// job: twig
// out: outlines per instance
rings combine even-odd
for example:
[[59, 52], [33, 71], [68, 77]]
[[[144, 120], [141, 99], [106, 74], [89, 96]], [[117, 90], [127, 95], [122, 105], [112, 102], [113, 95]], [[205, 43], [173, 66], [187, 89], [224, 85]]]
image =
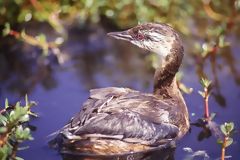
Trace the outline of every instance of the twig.
[[13, 146], [13, 148], [12, 152], [10, 156], [13, 160], [14, 158], [15, 160], [16, 156], [18, 150], [19, 142], [15, 142]]
[[226, 159], [225, 158], [225, 150], [226, 146], [227, 138], [225, 135], [224, 138], [222, 146], [221, 159], [222, 160]]
[[204, 101], [204, 105], [205, 111], [204, 116], [208, 121], [209, 119], [209, 108], [208, 103], [209, 95], [208, 97], [209, 92], [208, 94], [208, 89], [205, 89], [205, 94]]
[[40, 11], [44, 9], [43, 8], [41, 4], [36, 0], [30, 0], [30, 2], [36, 10]]
[[[203, 6], [204, 10], [209, 17], [214, 20], [219, 21], [224, 21], [230, 23], [234, 21], [235, 19], [235, 21], [239, 21], [240, 20], [240, 16], [233, 16], [229, 17], [221, 14], [214, 11], [210, 5], [211, 1], [212, 0], [202, 0], [203, 4]], [[234, 11], [233, 12], [234, 14]]]

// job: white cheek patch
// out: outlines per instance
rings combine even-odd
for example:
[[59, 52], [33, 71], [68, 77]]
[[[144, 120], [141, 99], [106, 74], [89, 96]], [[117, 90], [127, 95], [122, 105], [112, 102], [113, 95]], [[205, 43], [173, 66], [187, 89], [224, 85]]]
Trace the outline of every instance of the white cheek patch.
[[167, 41], [165, 40], [161, 40], [161, 42], [149, 41], [145, 41], [144, 44], [146, 47], [148, 49], [153, 52], [158, 54], [160, 57], [164, 58], [172, 52], [170, 50], [172, 49], [173, 39], [168, 39]]
[[164, 58], [170, 54], [172, 52], [170, 51], [172, 47], [172, 43], [164, 43], [159, 46], [156, 46], [155, 49], [154, 47], [152, 51], [156, 53]]
[[141, 48], [146, 49], [150, 51], [158, 54], [160, 59], [161, 60], [165, 60], [166, 56], [169, 56], [167, 55], [171, 54], [172, 45], [173, 45], [175, 38], [176, 37], [168, 37], [158, 34], [152, 34], [151, 40], [147, 40], [141, 41], [133, 40], [130, 42], [137, 46]]
[[147, 48], [152, 48], [149, 50], [158, 54], [158, 55], [164, 58], [171, 53], [170, 51], [172, 47], [174, 40], [175, 40], [175, 36], [168, 36], [160, 34], [157, 32], [149, 32], [148, 36], [151, 37], [151, 40], [145, 41], [144, 44], [146, 46], [150, 46]]

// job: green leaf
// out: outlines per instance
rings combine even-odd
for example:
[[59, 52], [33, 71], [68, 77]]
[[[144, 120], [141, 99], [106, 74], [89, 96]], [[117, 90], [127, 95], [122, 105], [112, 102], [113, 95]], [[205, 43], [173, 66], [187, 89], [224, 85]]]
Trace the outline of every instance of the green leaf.
[[23, 138], [23, 129], [22, 125], [19, 125], [16, 130], [15, 132], [15, 136], [18, 141], [21, 141]]
[[17, 102], [15, 106], [15, 108], [20, 107], [20, 102]]
[[31, 111], [29, 111], [28, 114], [34, 117], [39, 117], [38, 114], [35, 113]]
[[9, 122], [12, 123], [15, 119], [15, 111], [14, 110], [10, 112], [9, 117]]
[[23, 114], [27, 114], [28, 110], [28, 108], [27, 107], [23, 107], [19, 106], [16, 105], [15, 110], [17, 114], [20, 114], [18, 115], [19, 117], [25, 115]]
[[0, 134], [7, 132], [7, 127], [0, 127]]
[[29, 115], [27, 114], [19, 118], [19, 121], [23, 123], [24, 122], [30, 121], [29, 120]]
[[232, 122], [228, 123], [226, 123], [225, 126], [227, 132], [230, 133], [234, 128], [234, 123]]
[[37, 105], [38, 104], [34, 101], [30, 101], [29, 104], [29, 108], [30, 108]]
[[7, 97], [5, 100], [5, 109], [7, 109], [9, 107], [9, 103]]
[[217, 142], [218, 144], [222, 145], [223, 143], [224, 142], [220, 139], [218, 139]]
[[25, 96], [25, 106], [29, 106], [29, 103], [27, 93]]
[[10, 26], [10, 24], [9, 23], [5, 23], [3, 31], [3, 36], [7, 36], [10, 32], [11, 31]]
[[189, 88], [186, 86], [184, 85], [186, 84], [184, 84], [180, 82], [179, 81], [179, 86], [180, 90], [187, 94], [188, 94], [192, 93], [193, 89], [194, 88]]
[[[27, 94], [25, 97], [25, 106], [21, 106], [20, 102], [17, 102], [13, 108], [9, 109], [4, 112], [4, 115], [0, 113], [0, 134], [5, 133], [9, 131], [9, 136], [6, 142], [6, 144], [0, 147], [0, 159], [6, 160], [12, 153], [12, 149], [13, 149], [12, 143], [9, 141], [21, 143], [26, 140], [33, 140], [33, 138], [31, 134], [31, 130], [27, 127], [26, 128], [24, 122], [30, 121], [29, 120], [29, 116], [31, 111], [29, 110], [31, 106], [36, 105], [36, 103], [34, 102], [29, 102], [28, 99]], [[9, 106], [8, 101], [6, 98], [5, 102], [5, 106], [6, 108]], [[12, 157], [15, 159], [22, 160], [22, 158], [18, 157]], [[26, 149], [27, 147], [23, 148], [20, 149]]]
[[225, 136], [229, 136], [229, 134], [233, 131], [234, 127], [234, 123], [232, 122], [228, 123], [225, 123], [220, 126], [220, 128], [222, 132]]
[[25, 0], [14, 0], [17, 5], [21, 5], [24, 1]]
[[6, 125], [8, 121], [8, 120], [5, 116], [1, 115], [0, 116], [0, 122], [3, 126], [7, 126]]
[[233, 143], [233, 139], [232, 138], [228, 138], [226, 142], [225, 147], [227, 147], [231, 145]]
[[27, 107], [21, 107], [19, 101], [18, 104], [17, 102], [14, 110], [10, 112], [9, 119], [10, 123], [18, 123], [16, 122], [21, 121], [26, 122], [24, 121], [28, 118], [23, 116], [27, 115], [28, 109]]
[[201, 85], [205, 88], [208, 88], [210, 86], [211, 82], [211, 81], [206, 78], [201, 78], [200, 81]]
[[22, 32], [20, 33], [21, 35], [21, 37], [26, 37], [26, 33], [24, 29], [20, 31]]
[[0, 159], [2, 160], [6, 160], [9, 154], [10, 152], [11, 154], [11, 148], [9, 146], [5, 145], [4, 144], [1, 148], [0, 146]]
[[221, 130], [224, 135], [227, 136], [228, 134], [225, 127], [225, 124], [222, 124], [220, 127]]
[[205, 93], [201, 91], [198, 91], [199, 94], [204, 98], [205, 98]]
[[43, 34], [39, 34], [41, 35], [36, 36], [36, 39], [41, 43], [46, 43], [46, 36]]
[[220, 37], [219, 35], [219, 44], [217, 44], [221, 47], [224, 47], [225, 45], [225, 35], [221, 35]]
[[15, 160], [25, 160], [23, 158], [19, 157], [15, 157]]
[[24, 140], [32, 140], [33, 139], [30, 133], [30, 129], [29, 128], [25, 128], [25, 130], [22, 126], [23, 125], [18, 126], [15, 133], [17, 134], [15, 135], [17, 140], [19, 141], [17, 142], [22, 142]]

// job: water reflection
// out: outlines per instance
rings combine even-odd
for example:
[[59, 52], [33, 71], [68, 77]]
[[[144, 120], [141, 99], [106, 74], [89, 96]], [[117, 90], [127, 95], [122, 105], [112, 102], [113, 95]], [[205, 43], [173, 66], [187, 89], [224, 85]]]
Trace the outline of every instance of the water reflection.
[[[78, 33], [81, 34], [79, 30], [75, 28], [71, 29], [69, 33], [71, 38], [63, 45], [63, 52], [69, 55], [72, 60], [69, 67], [74, 67], [77, 71], [79, 78], [86, 88], [89, 89], [98, 87], [109, 86], [109, 82], [117, 86], [121, 83], [125, 84], [126, 87], [131, 86], [137, 85], [140, 87], [146, 88], [146, 84], [150, 84], [152, 75], [149, 72], [150, 69], [145, 67], [145, 63], [143, 63], [143, 59], [148, 55], [142, 53], [144, 52], [139, 49], [132, 47], [128, 43], [110, 40], [106, 35], [106, 32], [102, 28], [96, 27], [93, 28], [89, 27], [88, 30], [84, 30], [87, 37], [79, 36]], [[105, 78], [104, 80], [99, 78], [102, 74]], [[125, 76], [132, 80], [125, 81]], [[136, 82], [134, 81], [141, 78], [141, 81]], [[141, 67], [141, 70], [137, 69]], [[137, 84], [139, 82], [142, 84]]]
[[218, 124], [212, 120], [207, 121], [203, 119], [199, 119], [195, 122], [190, 124], [194, 127], [197, 127], [201, 129], [197, 137], [198, 142], [199, 141], [204, 141], [202, 140], [206, 139], [210, 138], [213, 134], [214, 138], [219, 139], [223, 139], [224, 136], [220, 130], [220, 128]]
[[228, 47], [225, 47], [222, 49], [220, 55], [221, 53], [221, 56], [223, 59], [225, 63], [229, 68], [229, 72], [230, 71], [233, 78], [234, 78], [235, 82], [239, 87], [240, 84], [240, 73], [239, 69], [238, 71], [239, 67], [238, 68], [235, 66], [239, 65], [236, 63], [239, 61], [237, 61], [235, 56], [233, 55], [232, 50], [230, 46], [226, 46]]
[[130, 154], [119, 156], [100, 156], [96, 157], [90, 156], [80, 156], [68, 155], [66, 154], [62, 156], [63, 158], [63, 160], [174, 160], [174, 154], [175, 148], [173, 147], [165, 149], [150, 151], [151, 152], [140, 153]]
[[38, 53], [41, 51], [35, 48], [23, 45], [18, 44], [12, 47], [9, 46], [5, 49], [0, 50], [0, 80], [1, 84], [0, 87], [2, 94], [6, 91], [16, 93], [20, 96], [24, 96], [27, 93], [31, 93], [37, 84], [41, 84], [46, 90], [56, 87], [57, 83], [53, 76], [53, 71], [52, 67], [54, 63], [54, 56], [51, 56], [47, 59], [43, 57]]
[[226, 107], [226, 98], [221, 91], [221, 89], [222, 85], [221, 85], [219, 80], [219, 76], [226, 74], [226, 70], [228, 70], [231, 72], [228, 72], [234, 80], [237, 86], [238, 85], [239, 85], [240, 78], [238, 68], [239, 70], [239, 66], [237, 69], [237, 64], [235, 59], [230, 45], [227, 45], [221, 48], [219, 48], [219, 47], [215, 45], [211, 47], [214, 49], [210, 50], [204, 57], [202, 54], [193, 54], [191, 55], [196, 63], [196, 72], [199, 77], [199, 79], [202, 77], [210, 77], [210, 78], [213, 82], [213, 92], [212, 94], [218, 104], [222, 107]]
[[[143, 51], [125, 42], [121, 42], [108, 39], [104, 30], [98, 26], [91, 26], [86, 29], [74, 27], [69, 30], [69, 40], [60, 48], [62, 57], [64, 58], [65, 64], [58, 65], [58, 59], [53, 53], [46, 57], [42, 57], [41, 52], [36, 48], [21, 44], [12, 47], [12, 45], [6, 45], [5, 49], [0, 50], [0, 87], [2, 101], [7, 95], [10, 97], [17, 97], [28, 93], [32, 99], [38, 101], [40, 107], [35, 107], [41, 114], [37, 121], [33, 120], [34, 126], [38, 126], [38, 130], [33, 135], [35, 140], [29, 143], [30, 149], [20, 152], [25, 159], [33, 159], [37, 155], [42, 159], [49, 159], [54, 160], [59, 158], [53, 151], [46, 147], [47, 143], [46, 136], [58, 129], [66, 123], [75, 112], [79, 111], [81, 104], [88, 96], [88, 90], [92, 88], [111, 86], [128, 87], [145, 92], [152, 92], [152, 84], [153, 70], [150, 64], [143, 60], [149, 55], [143, 53]], [[204, 59], [198, 56], [190, 57], [186, 51], [185, 61], [190, 61], [194, 59], [194, 63], [181, 69], [184, 73], [183, 80], [186, 84], [197, 90], [199, 86], [194, 65], [199, 75], [207, 75], [214, 81], [215, 87], [212, 94], [218, 102], [218, 105], [210, 99], [210, 110], [217, 112], [216, 121], [220, 122], [225, 121], [233, 121], [237, 124], [240, 124], [238, 108], [239, 100], [239, 57], [236, 57], [238, 52], [232, 52], [233, 48], [226, 47], [219, 50], [219, 55], [215, 55], [209, 59]], [[219, 153], [219, 149], [216, 145], [216, 139], [211, 136], [212, 132], [203, 128], [192, 127], [192, 132], [183, 139], [176, 149], [148, 153], [146, 156], [134, 158], [151, 159], [158, 159], [166, 157], [166, 159], [183, 159], [184, 155], [182, 148], [187, 146], [199, 150], [205, 149], [212, 158], [218, 157]], [[201, 118], [201, 114], [203, 110], [201, 97], [195, 91], [190, 95], [185, 97], [190, 113], [195, 113], [195, 117], [191, 116], [191, 120]], [[237, 157], [239, 154], [239, 136], [235, 136], [236, 142], [228, 148], [231, 155]], [[68, 155], [64, 155], [63, 159], [76, 159], [78, 158]], [[220, 104], [227, 107], [223, 108], [217, 106]], [[51, 35], [51, 32], [44, 32], [47, 34]], [[90, 157], [77, 157], [80, 159]], [[198, 142], [204, 139], [204, 141]]]

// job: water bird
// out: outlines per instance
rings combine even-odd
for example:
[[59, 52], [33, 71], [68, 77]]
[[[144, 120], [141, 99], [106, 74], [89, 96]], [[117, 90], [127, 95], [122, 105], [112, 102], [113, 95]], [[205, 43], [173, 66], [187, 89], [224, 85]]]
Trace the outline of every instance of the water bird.
[[189, 129], [189, 119], [187, 107], [176, 82], [176, 75], [182, 62], [184, 51], [180, 37], [176, 31], [168, 25], [161, 23], [144, 23], [127, 30], [119, 32], [114, 32], [108, 33], [108, 35], [119, 40], [125, 40], [141, 48], [157, 54], [159, 65], [155, 72], [154, 79], [153, 93], [145, 93], [127, 88], [110, 87], [90, 90], [90, 95], [83, 105], [81, 109], [63, 128], [58, 131], [58, 135], [54, 140], [58, 142], [58, 147], [67, 150], [72, 150], [81, 154], [100, 155], [112, 155], [147, 151], [165, 144], [179, 139], [185, 135]]

